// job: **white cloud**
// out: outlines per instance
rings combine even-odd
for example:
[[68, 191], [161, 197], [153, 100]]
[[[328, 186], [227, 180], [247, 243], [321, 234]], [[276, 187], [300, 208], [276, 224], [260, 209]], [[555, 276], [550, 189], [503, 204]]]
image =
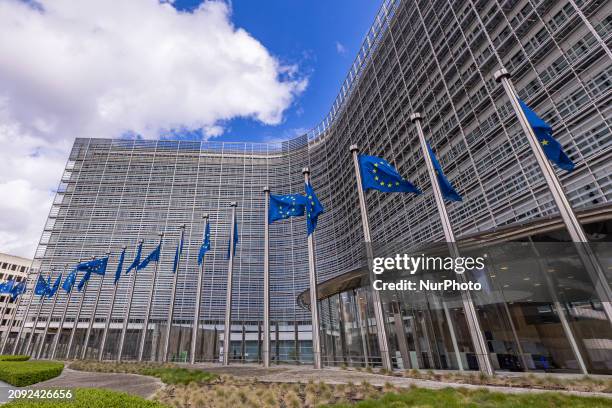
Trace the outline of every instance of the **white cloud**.
[[296, 65], [283, 64], [246, 31], [232, 25], [230, 7], [225, 2], [207, 1], [192, 13], [179, 13], [168, 3], [155, 0], [134, 0], [118, 2], [103, 0], [74, 1], [68, 0], [40, 0], [40, 7], [32, 7], [19, 0], [0, 0], [0, 195], [0, 251], [32, 257], [56, 186], [74, 137], [116, 137], [127, 132], [137, 133], [146, 138], [156, 138], [173, 129], [202, 129], [207, 138], [223, 134], [223, 123], [234, 117], [248, 117], [272, 125], [281, 123], [284, 112], [308, 84]]
[[335, 45], [336, 47], [336, 52], [337, 50], [338, 54], [345, 55], [347, 52], [347, 50], [345, 46], [341, 43], [337, 41], [336, 41]]

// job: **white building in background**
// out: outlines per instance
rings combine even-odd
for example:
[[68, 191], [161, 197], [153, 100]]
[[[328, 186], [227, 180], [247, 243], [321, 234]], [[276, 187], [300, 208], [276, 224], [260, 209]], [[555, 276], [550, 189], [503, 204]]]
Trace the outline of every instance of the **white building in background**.
[[[13, 279], [19, 282], [27, 277], [32, 260], [16, 256], [0, 253], [0, 283]], [[4, 333], [10, 323], [15, 311], [15, 302], [11, 301], [10, 295], [0, 295], [0, 333]]]

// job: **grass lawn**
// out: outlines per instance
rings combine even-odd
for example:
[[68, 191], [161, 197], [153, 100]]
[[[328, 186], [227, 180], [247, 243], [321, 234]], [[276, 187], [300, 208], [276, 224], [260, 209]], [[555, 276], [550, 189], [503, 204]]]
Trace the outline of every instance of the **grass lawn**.
[[559, 408], [563, 407], [584, 408], [604, 407], [608, 408], [612, 406], [612, 399], [608, 398], [568, 396], [553, 392], [539, 393], [509, 394], [482, 390], [454, 389], [448, 388], [440, 390], [436, 390], [417, 388], [413, 388], [404, 392], [384, 394], [381, 398], [361, 401], [355, 404], [343, 403], [327, 405], [322, 406], [329, 408], [376, 408], [391, 407], [395, 408], [414, 407], [427, 407], [452, 408], [456, 407], [527, 408]]
[[125, 393], [99, 389], [86, 389], [75, 389], [73, 399], [67, 400], [16, 400], [2, 406], [5, 408], [83, 408], [107, 408], [111, 407], [132, 408], [164, 408], [169, 407], [159, 402], [146, 400], [140, 397], [130, 395]]
[[21, 387], [33, 384], [56, 377], [63, 371], [64, 363], [39, 361], [0, 361], [0, 380], [17, 387]]

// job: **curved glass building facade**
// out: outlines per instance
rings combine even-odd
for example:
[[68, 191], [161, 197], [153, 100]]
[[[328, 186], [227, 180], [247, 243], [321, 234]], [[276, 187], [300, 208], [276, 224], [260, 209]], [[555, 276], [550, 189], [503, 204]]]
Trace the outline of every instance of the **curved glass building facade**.
[[[312, 182], [326, 211], [319, 219], [316, 235], [317, 274], [321, 284], [362, 268], [363, 237], [354, 170], [349, 146], [356, 143], [363, 153], [384, 157], [424, 192], [420, 196], [371, 193], [366, 194], [374, 242], [399, 242], [411, 245], [444, 240], [415, 128], [408, 117], [416, 111], [422, 114], [424, 131], [451, 181], [463, 197], [463, 202], [447, 204], [450, 220], [459, 240], [555, 216], [558, 212], [502, 86], [492, 76], [502, 66], [509, 71], [520, 98], [553, 126], [555, 136], [577, 165], [573, 173], [557, 173], [572, 205], [578, 211], [608, 207], [612, 199], [611, 75], [612, 1], [415, 1], [385, 0], [327, 117], [304, 136], [279, 144], [77, 139], [69, 159], [35, 257], [32, 273], [63, 269], [64, 265], [111, 251], [110, 271], [122, 246], [127, 244], [129, 260], [139, 239], [145, 239], [145, 253], [156, 245], [158, 232], [165, 232], [159, 277], [154, 286], [153, 321], [147, 333], [145, 357], [155, 359], [168, 317], [172, 281], [171, 268], [180, 225], [186, 224], [187, 248], [180, 267], [171, 342], [172, 359], [187, 358], [198, 271], [196, 259], [202, 235], [204, 213], [211, 214], [212, 251], [206, 258], [197, 360], [217, 360], [224, 313], [230, 201], [238, 201], [239, 242], [234, 273], [231, 358], [238, 360], [259, 360], [261, 351], [264, 197], [262, 189], [267, 184], [276, 195], [303, 191], [302, 167], [311, 167]], [[272, 356], [277, 361], [311, 361], [310, 312], [295, 300], [308, 286], [307, 246], [304, 221], [298, 218], [271, 225]], [[340, 364], [350, 355], [363, 364], [378, 364], [376, 339], [366, 337], [368, 303], [359, 303], [361, 286], [356, 284], [351, 300], [340, 308], [338, 291], [320, 304], [325, 356], [329, 364]], [[476, 368], [469, 354], [474, 350], [454, 309], [443, 315], [425, 321], [429, 328], [406, 332], [407, 344], [388, 327], [396, 367], [459, 368], [459, 359], [446, 352], [428, 353], [426, 349], [452, 340], [423, 340], [424, 336], [450, 332], [446, 322], [456, 320], [455, 335], [464, 368]], [[57, 349], [66, 354], [75, 320], [79, 320], [70, 352], [79, 355], [90, 321], [94, 332], [86, 348], [92, 356], [98, 353], [100, 335], [109, 317], [113, 286], [110, 277], [103, 282], [96, 314], [92, 317], [100, 280], [93, 279], [82, 302], [76, 293], [70, 301]], [[124, 352], [126, 358], [134, 358], [154, 271], [148, 269], [122, 279], [111, 316], [109, 337], [103, 355], [111, 359], [116, 352], [129, 298], [133, 296]], [[503, 336], [491, 333], [501, 354], [496, 369], [548, 369], [553, 363], [523, 364], [517, 356], [516, 338], [507, 329]], [[43, 329], [54, 304], [25, 296], [19, 307], [21, 318], [28, 312], [22, 340], [34, 324]], [[601, 354], [586, 362], [592, 372], [611, 372], [598, 361], [610, 361], [611, 339], [609, 330], [594, 336], [590, 347]], [[363, 327], [354, 327], [366, 341], [332, 345], [349, 315], [362, 317]], [[48, 355], [65, 307], [66, 296], [57, 300], [41, 350]], [[410, 326], [406, 313], [387, 302], [388, 321]], [[592, 311], [580, 317], [600, 322], [600, 299], [593, 299]], [[556, 358], [559, 370], [578, 370], [571, 358]], [[137, 278], [133, 295], [127, 281]], [[481, 325], [486, 332], [488, 323], [480, 312]], [[495, 306], [508, 316], [504, 302]], [[554, 335], [565, 343], [566, 331]], [[35, 345], [44, 339], [38, 330]]]

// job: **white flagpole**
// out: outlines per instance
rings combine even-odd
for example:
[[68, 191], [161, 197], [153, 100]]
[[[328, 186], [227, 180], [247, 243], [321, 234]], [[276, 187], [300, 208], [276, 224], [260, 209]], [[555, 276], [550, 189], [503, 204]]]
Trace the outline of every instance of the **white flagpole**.
[[[34, 290], [32, 290], [31, 296], [25, 311], [23, 322], [20, 326], [11, 354], [15, 355], [21, 338], [22, 333], [28, 318], [29, 311], [33, 302], [34, 296]], [[4, 352], [4, 348], [9, 338], [10, 332], [9, 331], [5, 340], [5, 345], [4, 343], [2, 352]], [[35, 285], [38, 281], [38, 280], [42, 273], [40, 268], [35, 282]], [[18, 309], [16, 309], [13, 317], [13, 321], [16, 318]], [[20, 299], [24, 296], [21, 294]], [[27, 280], [26, 282], [26, 288], [27, 286]]]
[[[14, 312], [12, 316], [6, 331], [4, 339], [2, 343], [2, 347], [0, 351], [0, 354], [4, 354], [5, 349], [9, 339], [16, 317], [17, 312], [22, 300], [23, 296], [23, 294], [18, 297], [15, 307]], [[0, 335], [1, 337], [1, 332]]]
[[[363, 230], [364, 238], [368, 261], [368, 268], [371, 268], [370, 261], [373, 257], [372, 242], [366, 203], [365, 194], [362, 183], [362, 178], [359, 165], [358, 154], [359, 148], [355, 145], [351, 145], [350, 150], [352, 154], [356, 177]], [[389, 370], [393, 369], [391, 358], [389, 351], [388, 339], [382, 303], [379, 291], [372, 291], [374, 314], [377, 327], [377, 334], [382, 363], [384, 369]]]
[[[119, 348], [117, 359], [117, 362], [121, 362], [123, 354], [124, 345], [130, 317], [131, 311], [131, 307], [133, 299], [135, 286], [138, 273], [137, 272], [137, 267], [132, 270], [132, 272], [134, 275], [131, 281], [130, 292], [127, 308], [124, 320], [120, 339]], [[142, 245], [143, 241], [142, 239], [138, 241], [137, 252], [138, 250], [138, 246]]]
[[[102, 361], [107, 338], [110, 325], [112, 318], [113, 311], [116, 298], [118, 281], [113, 283], [113, 293], [109, 310], [105, 324], [105, 326], [102, 337], [100, 348], [98, 354], [98, 361]], [[127, 247], [123, 246], [121, 251], [125, 251]]]
[[263, 282], [264, 289], [263, 320], [263, 335], [262, 352], [263, 366], [267, 368], [270, 366], [270, 282], [269, 259], [269, 228], [270, 194], [270, 188], [266, 185], [263, 190], [265, 197], [265, 209], [264, 232], [264, 259]]
[[[185, 224], [180, 226], [181, 232], [177, 256], [176, 269], [172, 272], [174, 273], [172, 290], [171, 293], [171, 301], [168, 316], [168, 324], [166, 328], [166, 333], [164, 347], [163, 362], [168, 362], [168, 357], [170, 341], [171, 330], [173, 322], [176, 293], [176, 289], [177, 285], [180, 266], [181, 254], [181, 247], [183, 243], [185, 230]], [[180, 325], [179, 328], [180, 331]]]
[[[40, 298], [39, 305], [36, 315], [34, 324], [32, 327], [31, 333], [29, 338], [28, 339], [25, 349], [24, 354], [28, 354], [33, 338], [35, 334], [36, 328], [38, 324], [39, 319], [46, 297], [46, 293], [43, 293]], [[51, 280], [54, 269], [52, 269], [50, 275], [49, 274], [50, 279], [48, 280]]]
[[226, 306], [224, 328], [224, 336], [223, 365], [229, 365], [229, 353], [231, 330], [231, 317], [232, 295], [232, 279], [233, 271], [234, 249], [234, 237], [236, 217], [236, 210], [237, 202], [230, 202], [231, 212], [231, 224], [230, 231], [229, 252], [229, 256], [226, 291]]
[[[103, 276], [102, 275], [98, 289], [96, 295], [94, 306], [88, 327], [86, 333], [83, 345], [83, 349], [81, 355], [81, 359], [85, 359], [87, 351], [89, 341], [91, 333], [94, 323], [99, 302], [101, 292], [106, 274], [106, 270]], [[110, 252], [107, 251], [105, 254], [107, 258], [110, 256]]]
[[[59, 325], [57, 331], [54, 336], [53, 346], [50, 358], [52, 361], [55, 357], [56, 353], [59, 342], [67, 314], [68, 309], [76, 281], [73, 284], [66, 300], [66, 302]], [[81, 261], [79, 259], [79, 264]]]
[[[75, 335], [78, 328], [78, 324], [79, 322], [83, 304], [85, 299], [89, 281], [91, 279], [91, 275], [90, 278], [84, 284], [79, 301], [79, 303], [75, 319], [70, 336], [68, 344], [65, 358], [68, 359], [70, 358], [70, 354]], [[95, 257], [92, 257], [92, 261], [96, 259]], [[76, 359], [76, 354], [75, 357]]]
[[3, 303], [2, 309], [0, 313], [0, 327], [2, 322], [4, 321], [4, 316], [10, 302], [11, 296], [10, 294], [6, 294], [6, 297]]
[[612, 293], [603, 269], [589, 246], [587, 235], [574, 212], [561, 184], [543, 150], [519, 103], [518, 96], [510, 79], [510, 75], [506, 69], [500, 69], [494, 73], [495, 80], [501, 83], [510, 101], [523, 131], [527, 137], [531, 150], [534, 155], [565, 226], [572, 240], [576, 245], [577, 252], [581, 260], [590, 276], [601, 302], [608, 321], [612, 324]]
[[[44, 345], [47, 335], [51, 320], [53, 316], [59, 294], [56, 292], [60, 290], [59, 286], [57, 290], [54, 294], [54, 298], [49, 316], [47, 317], [44, 331], [42, 336], [42, 340], [40, 344], [37, 352], [35, 358], [40, 359]], [[68, 265], [66, 263], [63, 268], [62, 277], [66, 270]]]
[[[138, 361], [142, 361], [143, 356], [144, 352], [144, 347], [149, 324], [152, 307], [153, 297], [158, 271], [159, 264], [159, 260], [155, 262], [155, 263], [151, 286], [145, 318], [143, 324], [143, 328], [140, 340], [139, 349]], [[159, 236], [160, 257], [161, 257], [161, 247], [164, 233], [160, 231]], [[153, 355], [153, 350], [151, 350], [151, 354]]]
[[[428, 150], [426, 141], [421, 124], [422, 116], [418, 113], [413, 113], [410, 118], [416, 127], [422, 152], [428, 172], [438, 211], [445, 237], [451, 256], [455, 257], [459, 257], [459, 252], [456, 244], [456, 240], [444, 202], [431, 157]], [[486, 343], [470, 293], [466, 291], [462, 291], [462, 301], [467, 323], [478, 360], [480, 369], [484, 373], [488, 375], [493, 375], [493, 369], [489, 357]], [[464, 279], [463, 274], [458, 276]]]
[[[310, 302], [312, 325], [313, 364], [315, 369], [322, 369], [321, 356], [320, 329], [319, 324], [317, 283], [315, 250], [314, 231], [307, 237], [308, 247], [309, 269], [309, 282]], [[302, 171], [304, 175], [305, 184], [310, 184], [310, 171], [308, 167], [304, 167]]]
[[[198, 333], [201, 309], [201, 295], [203, 286], [204, 268], [204, 259], [203, 257], [200, 267], [200, 274], [198, 278], [197, 288], [196, 293], [196, 300], [194, 318], [192, 332], [190, 352], [190, 360], [191, 364], [194, 364], [196, 359], [195, 357], [196, 349], [197, 337]], [[203, 239], [205, 239], [206, 232], [208, 228], [209, 222], [209, 215], [205, 213], [202, 217], [205, 221]]]

